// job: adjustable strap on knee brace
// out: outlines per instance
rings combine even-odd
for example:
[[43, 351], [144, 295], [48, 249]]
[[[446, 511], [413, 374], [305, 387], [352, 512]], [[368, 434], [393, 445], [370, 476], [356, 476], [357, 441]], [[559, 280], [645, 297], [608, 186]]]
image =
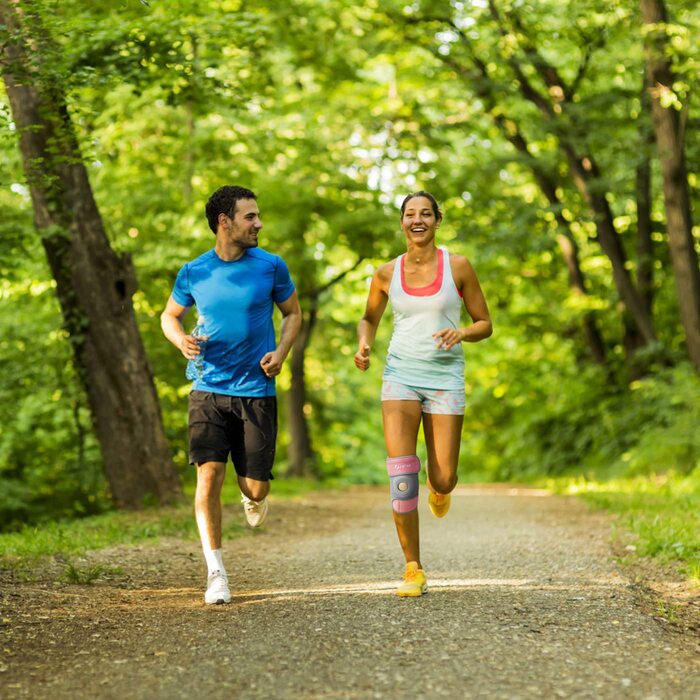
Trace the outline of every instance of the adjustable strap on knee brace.
[[416, 510], [418, 503], [419, 482], [418, 477], [420, 470], [420, 460], [416, 455], [398, 457], [387, 457], [386, 464], [390, 482], [392, 505], [393, 510], [398, 513], [406, 513]]

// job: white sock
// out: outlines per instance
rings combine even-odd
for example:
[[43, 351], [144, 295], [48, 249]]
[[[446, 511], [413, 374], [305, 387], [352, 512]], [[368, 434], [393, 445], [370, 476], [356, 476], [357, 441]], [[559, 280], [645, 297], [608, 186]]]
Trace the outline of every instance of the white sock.
[[211, 575], [215, 571], [220, 571], [225, 574], [226, 572], [223, 562], [221, 549], [212, 550], [205, 547], [202, 547], [208, 570], [208, 575]]

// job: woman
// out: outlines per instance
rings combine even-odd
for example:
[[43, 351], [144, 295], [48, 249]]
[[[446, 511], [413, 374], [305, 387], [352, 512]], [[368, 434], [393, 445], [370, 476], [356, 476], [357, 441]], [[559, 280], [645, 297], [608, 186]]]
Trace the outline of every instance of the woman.
[[[370, 352], [377, 328], [388, 301], [392, 303], [394, 327], [384, 370], [381, 398], [388, 473], [390, 478], [393, 517], [406, 562], [404, 578], [396, 593], [403, 597], [417, 597], [427, 592], [426, 577], [420, 560], [418, 513], [418, 477], [420, 462], [416, 455], [417, 435], [422, 419], [428, 455], [427, 482], [429, 507], [436, 517], [444, 517], [450, 506], [450, 494], [456, 484], [461, 432], [465, 403], [463, 342], [477, 342], [492, 335], [492, 325], [487, 305], [474, 270], [468, 260], [436, 246], [435, 235], [442, 221], [442, 214], [434, 197], [427, 192], [419, 191], [406, 197], [401, 206], [401, 226], [407, 242], [407, 252], [378, 268], [372, 280], [365, 313], [358, 327], [358, 349], [354, 361], [359, 370], [366, 371], [370, 362]], [[466, 327], [459, 326], [462, 304], [474, 323]]]

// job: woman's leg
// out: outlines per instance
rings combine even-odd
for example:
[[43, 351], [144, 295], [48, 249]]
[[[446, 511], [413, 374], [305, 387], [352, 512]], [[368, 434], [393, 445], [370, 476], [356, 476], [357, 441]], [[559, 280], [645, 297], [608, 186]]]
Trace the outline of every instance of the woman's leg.
[[[417, 437], [421, 419], [421, 402], [412, 400], [390, 400], [382, 402], [382, 408], [385, 442], [388, 457], [404, 457], [416, 454]], [[420, 569], [419, 526], [417, 509], [407, 513], [398, 513], [392, 510], [394, 520], [400, 544], [407, 562], [417, 561]]]
[[449, 494], [454, 488], [457, 482], [457, 470], [463, 420], [463, 415], [450, 415], [425, 413], [422, 417], [428, 455], [427, 476], [427, 484], [430, 491], [439, 496]]

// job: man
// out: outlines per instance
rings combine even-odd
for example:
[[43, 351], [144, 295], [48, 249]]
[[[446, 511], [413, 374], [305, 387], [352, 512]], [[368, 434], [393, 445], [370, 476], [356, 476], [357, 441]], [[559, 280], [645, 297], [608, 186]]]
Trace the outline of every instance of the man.
[[[296, 292], [285, 263], [280, 257], [258, 248], [258, 235], [262, 227], [256, 196], [252, 191], [238, 186], [225, 186], [216, 191], [207, 202], [206, 214], [210, 228], [216, 236], [215, 247], [181, 268], [161, 319], [164, 334], [190, 361], [202, 354], [201, 372], [195, 379], [189, 401], [189, 459], [197, 468], [195, 514], [208, 571], [205, 604], [223, 604], [231, 601], [227, 574], [222, 560], [221, 493], [229, 453], [236, 471], [247, 521], [252, 528], [261, 525], [267, 515], [269, 486], [274, 458], [277, 429], [277, 417], [274, 376], [278, 375], [300, 328], [301, 314]], [[201, 338], [186, 334], [182, 320], [194, 304], [201, 323], [204, 318], [205, 332]], [[275, 333], [272, 318], [274, 304], [283, 312], [279, 342], [275, 347]]]

